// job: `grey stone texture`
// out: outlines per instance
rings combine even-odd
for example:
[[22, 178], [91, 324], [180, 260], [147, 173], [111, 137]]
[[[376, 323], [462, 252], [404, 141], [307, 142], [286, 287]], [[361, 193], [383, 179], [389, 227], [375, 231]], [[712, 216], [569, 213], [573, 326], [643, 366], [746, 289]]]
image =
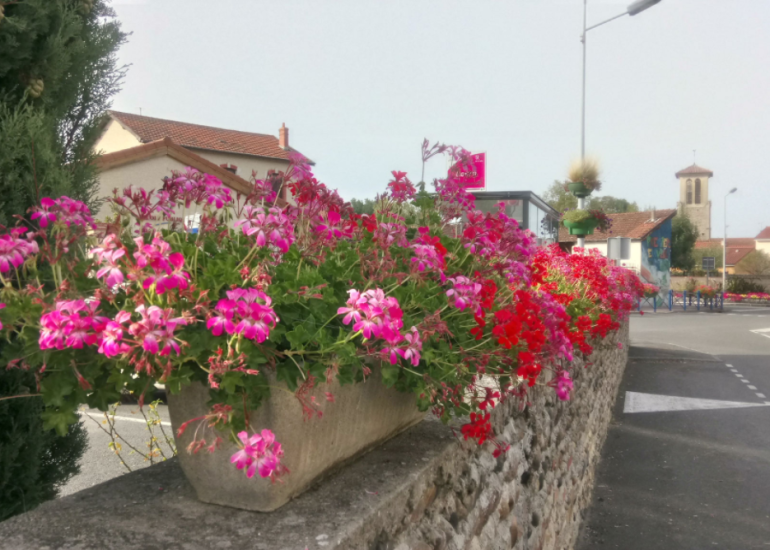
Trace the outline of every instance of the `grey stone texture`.
[[[579, 360], [574, 367], [575, 391], [570, 402], [559, 402], [551, 388], [534, 388], [528, 405], [520, 411], [513, 402], [497, 405], [492, 416], [499, 438], [512, 444], [510, 451], [495, 460], [490, 444], [483, 448], [459, 438], [459, 431], [429, 418], [375, 449], [273, 513], [252, 512], [199, 502], [176, 459], [120, 477], [61, 499], [47, 503], [33, 511], [0, 524], [0, 550], [182, 549], [239, 548], [266, 550], [476, 550], [488, 549], [557, 550], [573, 548], [584, 507], [589, 503], [596, 466], [627, 357], [628, 325], [617, 335], [605, 341], [584, 366]], [[266, 483], [244, 478], [243, 483]]]

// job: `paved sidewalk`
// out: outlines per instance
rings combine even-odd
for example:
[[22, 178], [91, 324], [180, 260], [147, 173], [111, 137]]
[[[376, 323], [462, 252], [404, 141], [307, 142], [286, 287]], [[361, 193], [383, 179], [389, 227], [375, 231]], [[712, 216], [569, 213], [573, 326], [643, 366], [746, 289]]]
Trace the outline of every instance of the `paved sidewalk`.
[[[752, 328], [768, 322], [761, 319], [698, 315], [635, 319], [632, 323], [632, 349], [597, 472], [593, 501], [581, 529], [577, 550], [615, 549], [630, 550], [701, 550], [711, 548], [726, 550], [770, 549], [770, 397], [770, 340], [757, 335]], [[653, 341], [640, 344], [640, 336]], [[701, 354], [687, 347], [709, 351]]]

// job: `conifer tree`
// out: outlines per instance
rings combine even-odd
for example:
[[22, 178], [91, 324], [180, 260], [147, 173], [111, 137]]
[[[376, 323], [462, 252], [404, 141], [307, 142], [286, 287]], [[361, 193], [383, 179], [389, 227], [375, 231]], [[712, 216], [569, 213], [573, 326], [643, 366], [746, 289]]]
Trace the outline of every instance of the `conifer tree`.
[[[41, 198], [65, 195], [93, 204], [96, 187], [92, 148], [102, 127], [104, 113], [121, 84], [127, 68], [119, 66], [116, 53], [126, 38], [110, 7], [102, 0], [0, 0], [0, 224], [11, 225]], [[6, 369], [7, 356], [0, 366], [0, 397], [23, 396], [0, 400], [0, 520], [31, 509], [44, 501], [55, 497], [62, 484], [78, 471], [78, 462], [86, 446], [85, 429], [76, 423], [64, 438], [43, 429], [40, 414], [43, 403], [34, 395], [36, 386], [34, 376], [20, 368]], [[0, 353], [7, 344], [0, 340]]]
[[16, 214], [22, 214], [41, 197], [65, 194], [90, 203], [95, 199], [96, 183], [91, 149], [100, 131], [104, 112], [119, 89], [127, 69], [117, 61], [117, 50], [126, 38], [114, 16], [113, 10], [102, 0], [20, 0], [4, 3], [0, 18], [0, 96], [0, 223], [10, 224]]

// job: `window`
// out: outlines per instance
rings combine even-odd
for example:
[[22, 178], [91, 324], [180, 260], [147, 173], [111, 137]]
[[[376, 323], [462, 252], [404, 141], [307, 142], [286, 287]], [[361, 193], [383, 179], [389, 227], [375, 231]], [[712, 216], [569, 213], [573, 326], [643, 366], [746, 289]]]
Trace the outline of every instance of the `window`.
[[687, 179], [686, 184], [686, 203], [689, 204], [693, 204], [692, 181], [691, 179]]
[[184, 224], [186, 228], [190, 233], [197, 234], [199, 230], [201, 215], [199, 214], [193, 214], [184, 216]]
[[226, 164], [220, 164], [220, 168], [221, 167], [230, 172], [234, 174], [238, 173], [237, 172], [237, 166], [233, 164], [228, 164], [224, 163]]
[[286, 200], [286, 187], [284, 184], [284, 175], [285, 175], [283, 171], [276, 171], [272, 169], [268, 171], [266, 181], [270, 183], [273, 189], [276, 193], [278, 198]]
[[701, 181], [699, 178], [695, 180], [695, 197], [694, 201], [696, 205], [701, 203]]

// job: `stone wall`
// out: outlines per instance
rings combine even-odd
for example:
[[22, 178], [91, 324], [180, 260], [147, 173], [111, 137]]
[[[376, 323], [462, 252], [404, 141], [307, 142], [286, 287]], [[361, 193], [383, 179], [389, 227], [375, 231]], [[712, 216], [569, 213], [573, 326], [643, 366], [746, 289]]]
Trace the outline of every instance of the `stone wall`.
[[531, 405], [520, 413], [511, 406], [498, 406], [493, 414], [495, 430], [503, 440], [511, 442], [511, 450], [496, 459], [488, 452], [464, 445], [458, 447], [432, 472], [413, 486], [408, 504], [411, 514], [404, 530], [393, 537], [395, 550], [561, 549], [572, 549], [578, 533], [582, 512], [589, 502], [594, 480], [594, 472], [607, 431], [614, 403], [627, 359], [627, 325], [618, 339], [608, 339], [594, 356], [588, 368], [578, 367], [574, 369], [575, 391], [570, 402], [560, 402], [551, 388], [541, 388], [532, 395]]
[[593, 486], [595, 469], [611, 416], [611, 411], [627, 359], [628, 325], [617, 335], [604, 342], [586, 366], [574, 366], [575, 391], [570, 402], [559, 402], [551, 388], [535, 388], [530, 405], [520, 412], [511, 404], [498, 405], [493, 414], [496, 431], [512, 448], [496, 460], [489, 449], [459, 439], [452, 428], [428, 419], [374, 450], [274, 513], [264, 514], [200, 503], [174, 460], [126, 475], [45, 505], [0, 524], [0, 549], [162, 549], [254, 548], [260, 550], [464, 550], [494, 549], [543, 550], [572, 548]]

